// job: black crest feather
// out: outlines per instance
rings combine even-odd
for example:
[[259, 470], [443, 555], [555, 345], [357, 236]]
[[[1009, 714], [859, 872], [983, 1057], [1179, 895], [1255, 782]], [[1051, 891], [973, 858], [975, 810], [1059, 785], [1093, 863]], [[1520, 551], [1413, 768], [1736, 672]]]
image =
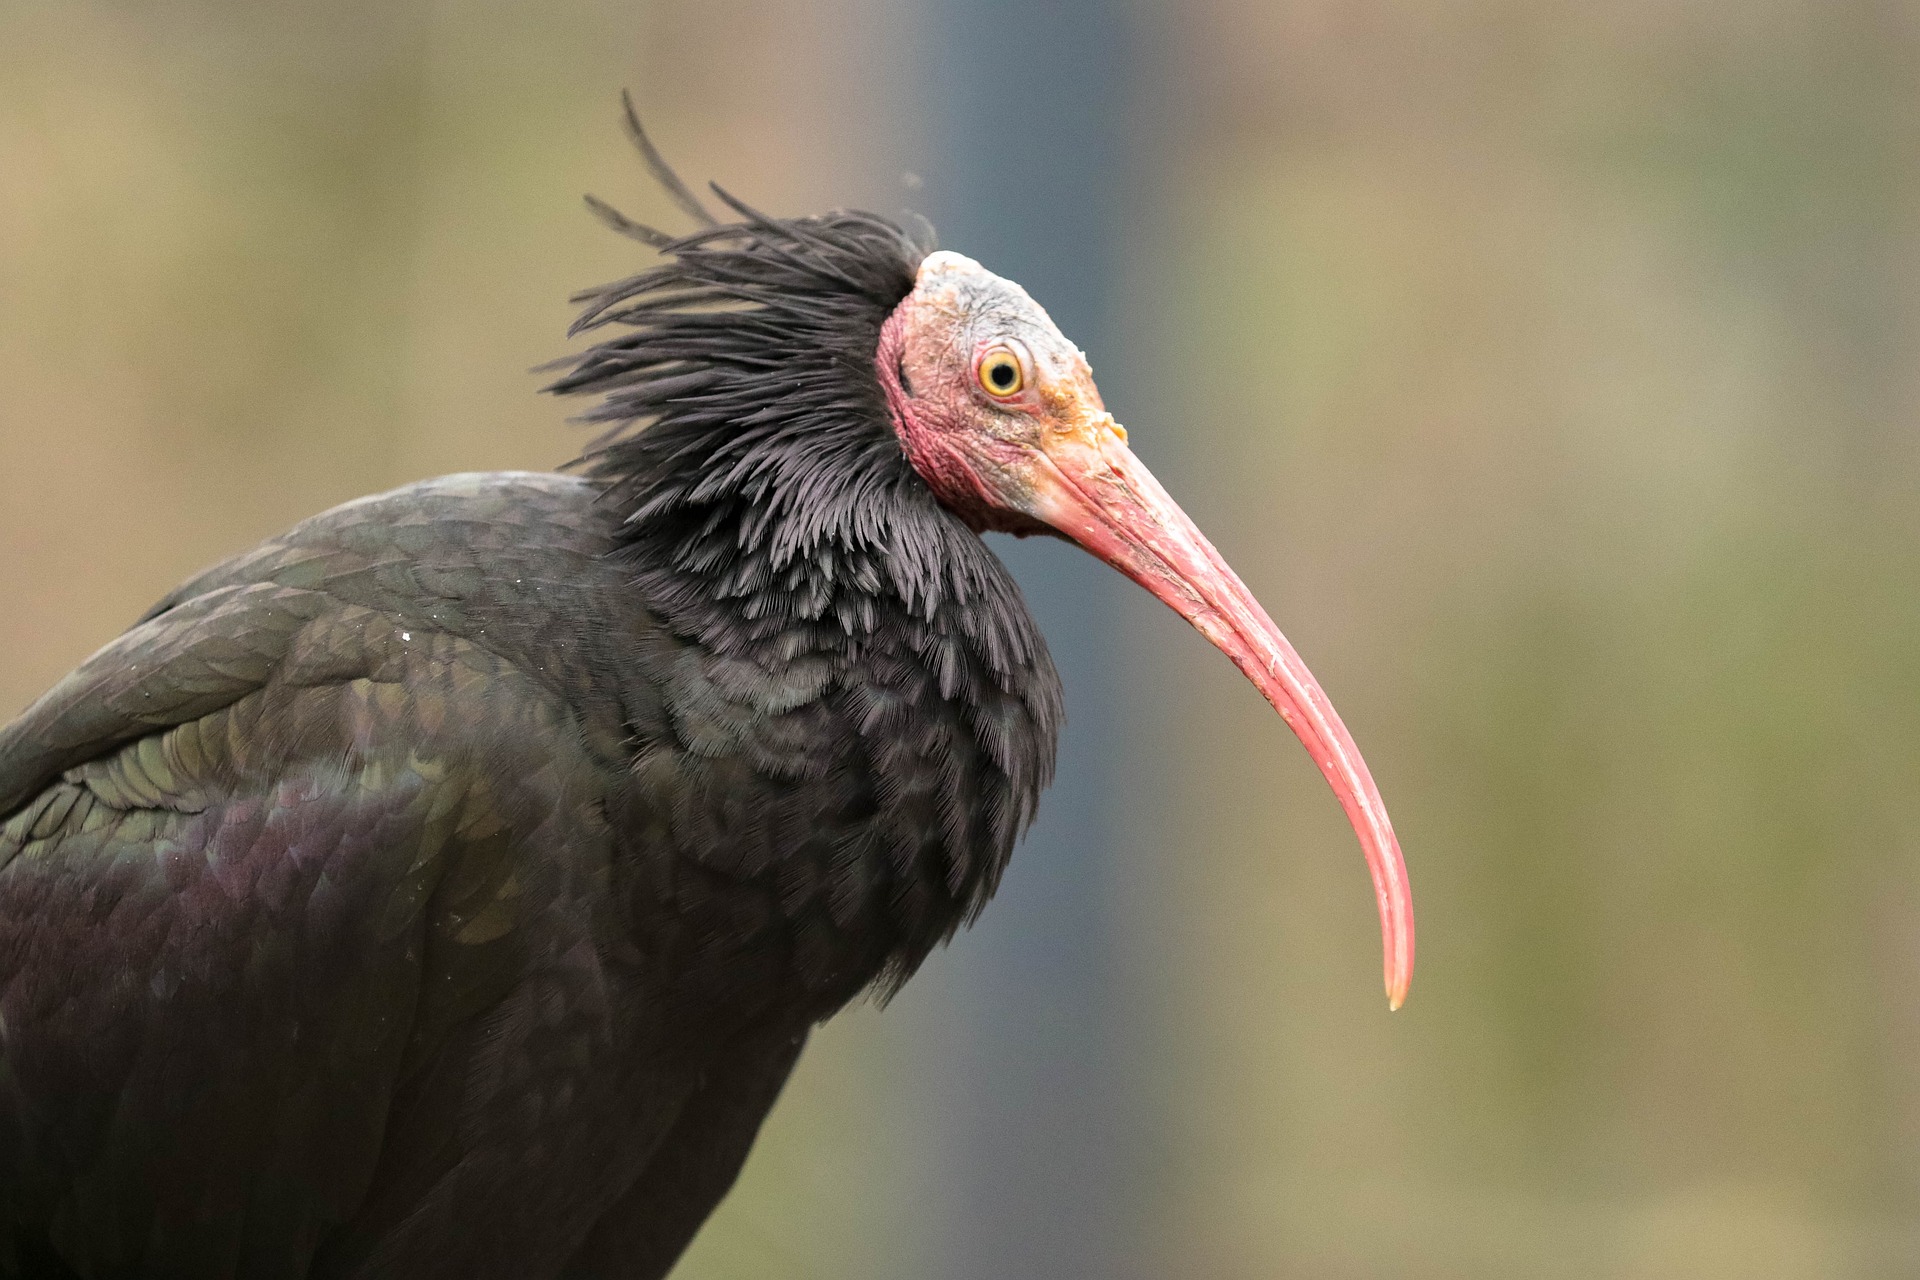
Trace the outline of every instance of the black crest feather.
[[646, 271], [574, 296], [584, 308], [571, 333], [617, 332], [557, 365], [566, 370], [549, 391], [604, 396], [581, 420], [609, 426], [574, 464], [608, 486], [609, 498], [627, 512], [629, 535], [637, 537], [672, 508], [738, 496], [762, 514], [756, 528], [780, 531], [788, 555], [818, 544], [821, 537], [859, 524], [863, 510], [910, 474], [891, 427], [873, 363], [882, 324], [913, 288], [917, 267], [932, 247], [930, 226], [908, 230], [880, 215], [852, 210], [798, 218], [768, 216], [713, 185], [713, 193], [739, 220], [718, 223], [654, 150], [627, 102], [627, 128], [652, 174], [681, 208], [708, 225], [680, 237], [640, 224], [590, 196], [589, 207], [615, 230], [658, 249], [664, 260]]

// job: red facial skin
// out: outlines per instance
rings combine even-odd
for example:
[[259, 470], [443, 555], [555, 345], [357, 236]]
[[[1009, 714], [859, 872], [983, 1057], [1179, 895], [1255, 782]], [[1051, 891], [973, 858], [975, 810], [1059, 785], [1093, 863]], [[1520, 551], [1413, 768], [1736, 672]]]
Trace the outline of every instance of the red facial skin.
[[[977, 530], [1061, 534], [1127, 575], [1183, 616], [1239, 667], [1294, 730], [1330, 783], [1358, 836], [1374, 882], [1382, 928], [1386, 988], [1391, 1009], [1405, 1001], [1414, 959], [1413, 913], [1405, 866], [1383, 802], [1357, 747], [1314, 677], [1246, 586], [1128, 448], [1124, 431], [1105, 410], [1086, 360], [1023, 290], [957, 253], [939, 252], [925, 259], [914, 290], [885, 323], [876, 357], [895, 428], [911, 463], [941, 501]], [[1004, 395], [988, 385], [982, 362], [1010, 359], [1021, 369], [1017, 387]]]

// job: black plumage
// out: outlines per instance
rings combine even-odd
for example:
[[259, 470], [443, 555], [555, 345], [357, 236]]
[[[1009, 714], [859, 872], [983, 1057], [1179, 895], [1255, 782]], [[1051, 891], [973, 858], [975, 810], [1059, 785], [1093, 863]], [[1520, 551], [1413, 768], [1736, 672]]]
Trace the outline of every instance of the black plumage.
[[196, 577], [0, 731], [0, 1277], [658, 1277], [729, 1186], [812, 1026], [871, 985], [889, 991], [988, 899], [1050, 773], [1062, 704], [1056, 674], [1012, 580], [973, 530], [938, 501], [904, 456], [873, 368], [880, 327], [913, 286], [925, 238], [868, 213], [773, 219], [728, 200], [737, 220], [673, 238], [625, 224], [662, 251], [660, 265], [588, 295], [580, 327], [608, 337], [569, 362], [554, 389], [605, 396], [587, 416], [609, 426], [574, 476], [488, 473], [434, 480], [337, 508]]

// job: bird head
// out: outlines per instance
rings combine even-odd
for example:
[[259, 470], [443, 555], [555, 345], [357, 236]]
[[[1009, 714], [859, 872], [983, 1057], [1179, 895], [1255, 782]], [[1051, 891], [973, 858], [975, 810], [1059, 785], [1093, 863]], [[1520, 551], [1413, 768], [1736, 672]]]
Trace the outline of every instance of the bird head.
[[1386, 990], [1392, 1007], [1400, 1007], [1410, 981], [1414, 951], [1411, 899], [1405, 867], [1380, 794], [1356, 745], [1320, 685], [1249, 589], [1130, 449], [1126, 429], [1106, 410], [1085, 357], [1022, 288], [957, 253], [940, 250], [921, 260], [912, 290], [883, 323], [875, 365], [902, 450], [937, 498], [976, 530], [1053, 534], [1068, 539], [1124, 573], [1179, 613], [1238, 666], [1296, 733], [1330, 783], [1358, 836], [1373, 879], [1382, 926]]

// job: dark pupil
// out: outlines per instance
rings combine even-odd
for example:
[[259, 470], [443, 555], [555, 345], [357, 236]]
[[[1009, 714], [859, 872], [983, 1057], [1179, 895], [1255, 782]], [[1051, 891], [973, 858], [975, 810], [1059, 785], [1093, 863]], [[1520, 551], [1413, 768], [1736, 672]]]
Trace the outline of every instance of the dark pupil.
[[998, 362], [993, 367], [990, 373], [990, 377], [995, 386], [1003, 389], [1010, 386], [1014, 379], [1014, 373], [1010, 364], [1003, 362]]

